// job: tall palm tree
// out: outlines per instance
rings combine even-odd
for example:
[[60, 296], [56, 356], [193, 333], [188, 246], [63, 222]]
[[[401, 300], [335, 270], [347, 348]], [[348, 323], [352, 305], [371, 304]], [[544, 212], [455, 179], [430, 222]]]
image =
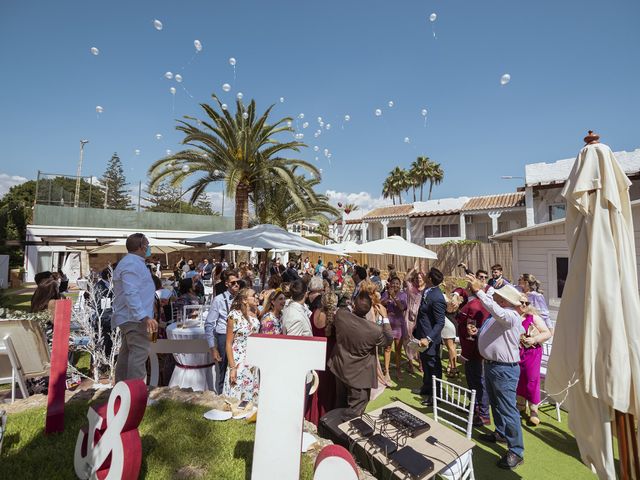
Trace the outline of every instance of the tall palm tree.
[[389, 198], [391, 198], [394, 206], [396, 203], [396, 193], [393, 187], [392, 183], [391, 176], [388, 176], [383, 183], [382, 194], [384, 199]]
[[428, 157], [424, 156], [420, 156], [412, 163], [410, 171], [413, 177], [415, 184], [420, 186], [420, 201], [423, 201], [423, 188], [425, 183], [427, 182], [432, 170], [432, 163]]
[[389, 174], [389, 178], [392, 192], [398, 196], [399, 204], [402, 204], [402, 198], [401, 194], [406, 188], [406, 181], [405, 170], [399, 167], [395, 167]]
[[238, 99], [235, 116], [222, 107], [222, 103], [214, 93], [213, 98], [217, 105], [200, 104], [208, 118], [201, 121], [187, 115], [184, 121], [180, 121], [176, 129], [184, 133], [183, 144], [192, 147], [156, 161], [149, 168], [150, 183], [149, 187], [153, 188], [164, 180], [170, 180], [172, 185], [179, 185], [189, 178], [194, 181], [185, 191], [191, 193], [190, 201], [194, 203], [211, 183], [224, 180], [227, 197], [235, 197], [235, 229], [247, 228], [249, 223], [249, 202], [261, 197], [261, 192], [267, 190], [271, 184], [278, 183], [282, 196], [287, 196], [290, 202], [304, 208], [304, 201], [297, 184], [299, 178], [294, 172], [294, 167], [299, 167], [320, 179], [319, 170], [312, 164], [302, 160], [286, 157], [287, 153], [300, 151], [305, 144], [297, 141], [283, 142], [275, 138], [281, 133], [294, 131], [285, 125], [291, 118], [283, 118], [270, 124], [269, 119], [273, 104], [259, 116], [253, 99], [247, 107]]
[[428, 178], [429, 184], [430, 182], [428, 200], [430, 200], [432, 195], [432, 191], [434, 184], [437, 185], [443, 181], [444, 177], [444, 171], [439, 163], [431, 162], [431, 170], [430, 174]]

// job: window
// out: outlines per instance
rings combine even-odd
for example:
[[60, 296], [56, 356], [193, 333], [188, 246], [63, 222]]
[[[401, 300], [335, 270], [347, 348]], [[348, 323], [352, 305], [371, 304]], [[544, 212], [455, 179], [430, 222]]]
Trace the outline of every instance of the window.
[[549, 205], [548, 208], [549, 217], [549, 221], [565, 218], [566, 214], [566, 204], [556, 204], [554, 205]]
[[555, 258], [556, 278], [557, 298], [562, 298], [564, 288], [568, 272], [568, 265], [569, 267], [568, 257], [561, 257], [559, 256]]
[[388, 236], [394, 236], [392, 235], [402, 236], [402, 227], [388, 227], [387, 232]]
[[457, 237], [459, 236], [459, 226], [456, 222], [456, 224], [432, 225], [428, 225], [424, 226], [424, 237], [427, 238]]

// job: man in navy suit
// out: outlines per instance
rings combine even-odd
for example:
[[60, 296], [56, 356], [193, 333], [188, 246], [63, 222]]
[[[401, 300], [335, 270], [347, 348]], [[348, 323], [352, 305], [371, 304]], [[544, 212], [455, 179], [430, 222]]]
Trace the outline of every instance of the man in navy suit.
[[440, 355], [441, 343], [441, 332], [445, 322], [446, 302], [443, 294], [439, 287], [443, 280], [443, 273], [435, 268], [431, 268], [427, 276], [427, 283], [418, 312], [416, 324], [412, 335], [428, 348], [419, 355], [423, 368], [423, 384], [418, 393], [424, 397], [422, 404], [427, 406], [432, 405], [432, 375], [442, 379], [442, 367]]

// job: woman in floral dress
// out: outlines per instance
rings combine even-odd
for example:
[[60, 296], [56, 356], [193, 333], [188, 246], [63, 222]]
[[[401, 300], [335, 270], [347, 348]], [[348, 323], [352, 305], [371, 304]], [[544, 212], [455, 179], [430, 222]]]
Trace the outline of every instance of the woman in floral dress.
[[227, 320], [227, 332], [226, 347], [228, 362], [228, 366], [225, 377], [223, 392], [225, 396], [237, 398], [241, 401], [246, 400], [257, 404], [259, 387], [258, 369], [245, 363], [247, 340], [250, 335], [259, 333], [260, 323], [256, 316], [257, 304], [257, 295], [252, 288], [243, 288], [234, 299]]
[[280, 288], [273, 290], [264, 303], [263, 313], [261, 319], [260, 334], [266, 334], [281, 335], [282, 331], [281, 318], [283, 309], [286, 301], [286, 297]]

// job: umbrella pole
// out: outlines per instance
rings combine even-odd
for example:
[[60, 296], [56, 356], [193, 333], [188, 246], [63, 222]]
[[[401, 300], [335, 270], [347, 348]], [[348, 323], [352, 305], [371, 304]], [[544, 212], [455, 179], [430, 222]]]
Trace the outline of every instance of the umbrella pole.
[[622, 480], [640, 479], [640, 467], [637, 438], [635, 431], [635, 421], [633, 415], [624, 413], [617, 410], [615, 412], [615, 420], [618, 439], [618, 445], [620, 460], [620, 472]]

